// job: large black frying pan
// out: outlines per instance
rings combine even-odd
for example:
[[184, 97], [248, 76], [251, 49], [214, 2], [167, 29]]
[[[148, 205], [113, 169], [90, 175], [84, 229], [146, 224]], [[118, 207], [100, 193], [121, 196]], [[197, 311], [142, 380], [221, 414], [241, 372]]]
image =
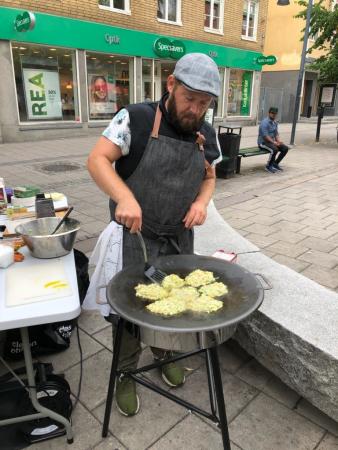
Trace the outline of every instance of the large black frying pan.
[[196, 255], [173, 255], [158, 258], [153, 265], [168, 274], [175, 274], [184, 277], [196, 269], [212, 271], [217, 279], [227, 285], [229, 293], [218, 299], [223, 301], [224, 306], [216, 312], [208, 314], [204, 313], [195, 313], [190, 311], [170, 318], [153, 314], [145, 308], [146, 302], [135, 296], [135, 286], [139, 283], [149, 283], [144, 274], [144, 264], [138, 264], [127, 267], [114, 276], [107, 287], [107, 298], [110, 305], [120, 316], [133, 323], [155, 330], [173, 332], [196, 332], [212, 330], [235, 324], [246, 318], [258, 308], [263, 300], [263, 289], [257, 278], [247, 270], [236, 264], [227, 262], [216, 258]]

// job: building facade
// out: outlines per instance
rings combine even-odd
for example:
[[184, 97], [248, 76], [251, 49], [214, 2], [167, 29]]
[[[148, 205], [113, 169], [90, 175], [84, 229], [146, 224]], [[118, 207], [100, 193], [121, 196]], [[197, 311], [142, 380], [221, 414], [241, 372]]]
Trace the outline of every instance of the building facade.
[[20, 141], [79, 135], [98, 134], [107, 125], [118, 109], [129, 103], [158, 100], [165, 91], [167, 77], [172, 71], [177, 60], [186, 53], [201, 52], [213, 58], [218, 65], [222, 82], [222, 93], [215, 105], [214, 114], [216, 120], [226, 120], [243, 124], [256, 123], [260, 88], [261, 66], [256, 62], [262, 52], [268, 0], [241, 0], [234, 2], [227, 0], [188, 1], [184, 0], [130, 0], [42, 1], [0, 1], [0, 73], [2, 82], [0, 86], [0, 142]]
[[[299, 71], [301, 59], [305, 21], [295, 17], [303, 8], [296, 1], [290, 0], [290, 6], [279, 6], [276, 0], [269, 0], [266, 33], [264, 48], [264, 54], [268, 55], [273, 54], [278, 58], [275, 65], [267, 65], [263, 67], [261, 86], [261, 93], [258, 117], [260, 121], [267, 113], [269, 106], [279, 106], [279, 118], [281, 122], [292, 122], [293, 118]], [[319, 74], [308, 66], [323, 53], [315, 51], [307, 56], [304, 76], [300, 109], [300, 116], [310, 117], [316, 115], [321, 87], [318, 80]], [[338, 115], [338, 101], [336, 97], [334, 107], [325, 107], [325, 115]], [[326, 8], [332, 8], [337, 4], [337, 0], [326, 0]], [[308, 48], [315, 42], [309, 37]]]

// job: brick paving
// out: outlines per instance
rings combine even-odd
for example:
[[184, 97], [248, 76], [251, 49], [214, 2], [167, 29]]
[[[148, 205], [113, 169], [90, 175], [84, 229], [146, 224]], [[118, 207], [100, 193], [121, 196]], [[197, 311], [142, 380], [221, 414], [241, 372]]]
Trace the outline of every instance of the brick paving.
[[[335, 140], [335, 124], [323, 124], [321, 144], [312, 143], [316, 124], [300, 123], [297, 129], [297, 144], [285, 159], [285, 172], [272, 175], [264, 172], [265, 155], [242, 160], [241, 174], [229, 179], [218, 179], [214, 201], [225, 220], [240, 233], [259, 247], [266, 255], [329, 288], [338, 291], [338, 199], [336, 194], [338, 185], [338, 148]], [[111, 328], [96, 312], [83, 312], [79, 319], [84, 371], [81, 398], [73, 417], [75, 439], [72, 449], [136, 449], [221, 449], [220, 433], [209, 422], [141, 388], [142, 410], [136, 417], [125, 419], [113, 411], [108, 440], [102, 440], [101, 433], [102, 419], [112, 351]], [[249, 356], [233, 340], [220, 347], [224, 389], [233, 450], [332, 450], [338, 448], [338, 425], [307, 402]], [[25, 184], [36, 184], [47, 190], [64, 192], [76, 210], [71, 214], [82, 222], [82, 228], [78, 235], [76, 247], [89, 254], [92, 250], [99, 234], [109, 221], [107, 200], [91, 180], [85, 168], [85, 159], [97, 138], [90, 137], [0, 145], [1, 164], [0, 173], [8, 185]], [[202, 387], [206, 380], [203, 358], [197, 356], [190, 364], [185, 386], [177, 390], [177, 394], [206, 406], [206, 391]], [[78, 389], [80, 358], [75, 336], [68, 351], [43, 359], [53, 362], [56, 371], [65, 373], [74, 394]], [[31, 446], [32, 450], [69, 449], [62, 437]], [[76, 165], [76, 170], [58, 173], [45, 173], [43, 165], [64, 162]], [[256, 137], [256, 126], [243, 129], [242, 146], [254, 145]], [[291, 126], [283, 124], [280, 131], [286, 142]], [[150, 361], [150, 352], [146, 347], [142, 356], [143, 361]], [[150, 376], [159, 382], [158, 373]], [[225, 241], [224, 248], [231, 250]]]

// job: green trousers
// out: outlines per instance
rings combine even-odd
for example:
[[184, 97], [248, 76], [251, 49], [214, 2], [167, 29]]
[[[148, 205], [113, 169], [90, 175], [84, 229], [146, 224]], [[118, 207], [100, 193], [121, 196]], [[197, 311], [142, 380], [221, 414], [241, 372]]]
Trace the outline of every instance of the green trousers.
[[[132, 369], [136, 369], [137, 367], [140, 356], [142, 350], [140, 340], [140, 335], [138, 326], [129, 322], [125, 322], [123, 332], [121, 345], [119, 359], [118, 369], [121, 370]], [[115, 338], [117, 327], [118, 316], [114, 315], [111, 315], [105, 318], [108, 321], [112, 323], [113, 343]], [[155, 359], [159, 359], [164, 358], [167, 351], [159, 348], [151, 347], [153, 354]]]

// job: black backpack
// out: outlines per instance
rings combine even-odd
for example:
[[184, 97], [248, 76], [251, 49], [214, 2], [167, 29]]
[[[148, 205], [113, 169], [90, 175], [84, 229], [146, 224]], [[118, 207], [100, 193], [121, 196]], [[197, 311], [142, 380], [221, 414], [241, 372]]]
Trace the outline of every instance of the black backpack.
[[[58, 413], [69, 420], [70, 419], [73, 407], [70, 395], [70, 387], [63, 375], [57, 375], [53, 373], [53, 368], [52, 364], [40, 363], [34, 363], [35, 375], [35, 380], [37, 388], [37, 396], [41, 405]], [[53, 438], [67, 433], [63, 425], [49, 418], [42, 418], [0, 427], [0, 436], [1, 448], [8, 450], [18, 450], [26, 447], [31, 443]], [[30, 401], [28, 392], [25, 389], [18, 381], [14, 379], [11, 373], [0, 376], [0, 420], [25, 415], [36, 413]], [[22, 375], [27, 370], [23, 367], [15, 370], [16, 375]], [[27, 385], [27, 380], [21, 377], [22, 381]]]

